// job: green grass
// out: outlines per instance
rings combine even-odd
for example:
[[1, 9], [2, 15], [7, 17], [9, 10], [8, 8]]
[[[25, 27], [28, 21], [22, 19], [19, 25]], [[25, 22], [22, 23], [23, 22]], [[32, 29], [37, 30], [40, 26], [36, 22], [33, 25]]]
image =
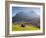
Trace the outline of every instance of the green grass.
[[31, 24], [24, 27], [20, 27], [22, 26], [19, 24], [13, 24], [12, 27], [12, 31], [21, 31], [32, 30], [39, 30], [40, 28], [32, 26]]

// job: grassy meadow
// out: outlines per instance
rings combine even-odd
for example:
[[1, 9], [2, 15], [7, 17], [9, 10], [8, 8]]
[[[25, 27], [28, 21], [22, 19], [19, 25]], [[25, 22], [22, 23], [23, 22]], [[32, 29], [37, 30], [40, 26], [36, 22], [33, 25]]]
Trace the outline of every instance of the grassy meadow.
[[12, 24], [12, 31], [22, 31], [33, 30], [39, 30], [41, 28], [36, 27], [31, 24], [24, 26], [26, 27], [21, 27], [21, 25], [19, 24]]

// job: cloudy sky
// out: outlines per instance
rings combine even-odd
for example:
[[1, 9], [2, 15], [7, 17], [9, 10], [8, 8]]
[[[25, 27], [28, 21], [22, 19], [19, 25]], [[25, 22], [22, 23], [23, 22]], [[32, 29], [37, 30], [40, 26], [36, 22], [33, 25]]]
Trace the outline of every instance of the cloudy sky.
[[39, 16], [40, 16], [40, 8], [34, 7], [12, 7], [12, 17], [16, 15], [16, 14], [21, 12], [25, 13], [29, 15], [33, 13], [33, 12]]

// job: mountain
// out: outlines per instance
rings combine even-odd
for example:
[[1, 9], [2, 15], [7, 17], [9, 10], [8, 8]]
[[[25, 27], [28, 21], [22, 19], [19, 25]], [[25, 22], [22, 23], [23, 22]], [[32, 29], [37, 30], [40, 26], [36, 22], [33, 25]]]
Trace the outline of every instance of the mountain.
[[30, 11], [29, 13], [21, 12], [17, 13], [13, 18], [12, 16], [12, 22], [19, 22], [23, 21], [27, 23], [31, 23], [35, 25], [37, 24], [37, 26], [40, 26], [40, 18], [36, 13], [32, 11], [32, 14]]

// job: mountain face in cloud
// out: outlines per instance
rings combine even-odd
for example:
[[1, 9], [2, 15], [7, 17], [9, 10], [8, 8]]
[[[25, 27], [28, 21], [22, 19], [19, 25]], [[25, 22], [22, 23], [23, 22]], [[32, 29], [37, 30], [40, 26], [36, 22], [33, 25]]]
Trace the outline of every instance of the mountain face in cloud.
[[15, 22], [19, 22], [25, 20], [28, 22], [32, 22], [33, 21], [37, 22], [39, 20], [39, 16], [36, 15], [38, 14], [33, 13], [35, 12], [29, 13], [20, 12], [18, 13], [11, 19]]

